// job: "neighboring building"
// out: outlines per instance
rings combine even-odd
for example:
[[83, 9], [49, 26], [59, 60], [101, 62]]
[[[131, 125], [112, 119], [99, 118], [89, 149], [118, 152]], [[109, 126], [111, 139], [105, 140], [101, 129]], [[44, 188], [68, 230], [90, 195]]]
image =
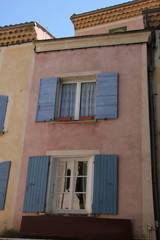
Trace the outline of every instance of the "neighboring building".
[[121, 4], [110, 7], [100, 9], [93, 11], [80, 14], [74, 14], [70, 17], [74, 25], [75, 33], [76, 36], [82, 35], [107, 33], [112, 33], [116, 31], [129, 31], [141, 29], [144, 29], [144, 21], [142, 12], [145, 10], [150, 9], [156, 8], [160, 7], [160, 3], [159, 0], [133, 0], [135, 1], [130, 1], [126, 3]]
[[0, 27], [0, 100], [0, 235], [12, 228], [14, 214], [16, 201], [17, 189], [19, 178], [19, 172], [24, 140], [28, 103], [34, 65], [34, 57], [35, 55], [33, 50], [34, 46], [32, 40], [53, 38], [54, 37], [50, 34], [38, 24], [34, 22], [30, 23], [27, 23]]
[[[95, 239], [106, 239], [110, 230], [106, 227], [101, 230], [100, 223], [106, 219], [105, 225], [112, 226], [112, 239], [118, 236], [129, 240], [131, 232], [129, 225], [126, 226], [127, 219], [131, 220], [133, 231], [132, 236], [136, 239], [147, 238], [151, 227], [153, 240], [155, 235], [152, 189], [150, 139], [148, 103], [147, 48], [151, 38], [151, 31], [138, 31], [119, 33], [111, 35], [107, 34], [40, 41], [35, 41], [35, 65], [31, 90], [22, 158], [14, 221], [14, 230], [21, 230], [22, 235], [46, 237], [84, 237], [87, 230], [88, 238], [92, 236]], [[54, 215], [58, 214], [69, 215], [68, 217]], [[81, 217], [87, 214], [91, 217]], [[70, 215], [76, 214], [76, 218]], [[65, 226], [62, 232], [62, 225]], [[76, 232], [73, 231], [73, 225]]]
[[151, 29], [154, 40], [152, 45], [150, 49], [149, 48], [151, 59], [150, 63], [151, 62], [149, 70], [149, 76], [150, 96], [149, 94], [150, 102], [150, 110], [151, 132], [152, 154], [152, 164], [153, 184], [153, 188], [155, 211], [155, 218], [157, 222], [159, 236], [160, 238], [160, 110], [159, 112], [160, 104], [160, 82], [159, 78], [160, 74], [160, 8], [156, 8], [154, 9], [150, 9], [143, 12], [143, 13], [145, 20], [145, 28], [147, 29]]

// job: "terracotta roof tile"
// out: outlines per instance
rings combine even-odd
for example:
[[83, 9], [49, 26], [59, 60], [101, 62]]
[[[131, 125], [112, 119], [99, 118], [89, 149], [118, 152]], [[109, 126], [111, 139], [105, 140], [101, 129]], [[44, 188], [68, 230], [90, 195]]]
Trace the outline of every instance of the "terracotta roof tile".
[[1, 27], [0, 28], [0, 46], [7, 46], [15, 44], [25, 43], [35, 41], [33, 40], [38, 40], [37, 38], [37, 34], [35, 28], [36, 24], [37, 25], [46, 32], [53, 38], [54, 38], [51, 34], [46, 31], [42, 26], [37, 23], [33, 22], [28, 22], [30, 23], [25, 23], [12, 25]]
[[143, 11], [144, 22], [145, 28], [155, 28], [160, 27], [160, 8], [154, 8], [156, 9], [151, 9]]
[[76, 14], [71, 15], [71, 19], [74, 25], [75, 30], [78, 30], [94, 26], [100, 25], [127, 19], [135, 17], [142, 16], [142, 11], [153, 8], [157, 8], [160, 7], [160, 1], [158, 0], [135, 0], [122, 4], [116, 5], [112, 7], [109, 7], [81, 14], [76, 15]]

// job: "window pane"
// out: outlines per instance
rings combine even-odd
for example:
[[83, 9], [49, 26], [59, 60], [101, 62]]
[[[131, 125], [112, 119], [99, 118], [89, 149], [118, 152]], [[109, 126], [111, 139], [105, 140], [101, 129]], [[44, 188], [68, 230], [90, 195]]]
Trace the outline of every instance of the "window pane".
[[69, 207], [69, 194], [67, 193], [63, 193], [61, 194], [57, 194], [57, 209], [68, 209]]
[[60, 161], [59, 163], [57, 183], [57, 194], [56, 205], [56, 209], [60, 209], [65, 210], [65, 209], [72, 210], [76, 210], [85, 209], [86, 202], [87, 182], [87, 161], [82, 161], [72, 160], [70, 161]]
[[75, 162], [74, 167], [74, 187], [73, 204], [73, 209], [85, 209], [86, 200], [87, 182], [87, 161], [78, 161], [80, 162]]
[[58, 176], [62, 176], [60, 177], [66, 176], [70, 176], [71, 174], [71, 170], [72, 162], [67, 162], [63, 161], [65, 162], [60, 162], [59, 165]]
[[78, 178], [75, 177], [74, 183], [75, 183], [74, 187], [75, 185], [74, 189], [76, 189], [74, 191], [78, 193], [79, 192], [83, 193], [86, 192], [87, 178], [88, 177], [76, 177]]
[[80, 116], [94, 116], [95, 114], [95, 104], [96, 88], [96, 84], [95, 82], [92, 82], [88, 83], [82, 83], [81, 86], [81, 92], [80, 109]]
[[86, 205], [86, 194], [79, 194], [75, 193], [74, 195], [73, 202], [73, 209], [78, 209], [76, 210], [81, 209], [85, 209]]
[[67, 162], [63, 161], [65, 162], [59, 162], [58, 176], [57, 191], [58, 192], [60, 193], [65, 192], [69, 192], [70, 190], [70, 182], [71, 172], [72, 162]]
[[70, 118], [74, 119], [75, 107], [76, 88], [76, 83], [74, 84], [64, 84], [62, 85], [61, 100], [60, 113], [60, 117], [72, 117]]
[[58, 181], [57, 192], [60, 193], [65, 192], [69, 192], [70, 190], [70, 177], [64, 177], [66, 178], [58, 177]]
[[87, 176], [87, 161], [77, 161], [76, 163], [75, 161], [74, 168], [74, 176]]

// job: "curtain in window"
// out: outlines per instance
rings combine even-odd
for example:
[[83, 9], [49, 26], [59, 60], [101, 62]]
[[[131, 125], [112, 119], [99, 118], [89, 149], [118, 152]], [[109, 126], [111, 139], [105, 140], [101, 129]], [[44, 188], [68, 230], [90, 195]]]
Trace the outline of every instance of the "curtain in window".
[[81, 94], [80, 111], [80, 116], [94, 116], [95, 114], [95, 104], [96, 88], [96, 83], [92, 82], [88, 83], [82, 83], [81, 86]]
[[74, 119], [75, 107], [76, 88], [76, 84], [64, 84], [62, 85], [61, 100], [60, 113], [60, 117], [72, 117], [70, 118]]

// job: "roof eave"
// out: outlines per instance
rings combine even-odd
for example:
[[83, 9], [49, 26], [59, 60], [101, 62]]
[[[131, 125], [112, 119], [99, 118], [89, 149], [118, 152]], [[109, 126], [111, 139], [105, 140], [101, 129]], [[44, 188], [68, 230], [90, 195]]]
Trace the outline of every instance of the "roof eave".
[[74, 19], [81, 17], [82, 17], [98, 13], [106, 11], [108, 11], [119, 8], [126, 6], [132, 5], [136, 3], [144, 2], [146, 0], [133, 0], [125, 3], [119, 4], [112, 6], [108, 7], [95, 10], [79, 14], [73, 14], [70, 18], [71, 20]]
[[123, 32], [124, 33], [105, 34], [87, 35], [74, 37], [44, 40], [34, 41], [35, 47], [35, 51], [38, 53], [43, 52], [60, 51], [78, 49], [88, 48], [103, 47], [113, 46], [120, 45], [124, 45], [135, 44], [140, 43], [138, 44], [146, 43], [150, 43], [151, 39], [151, 31], [147, 30], [135, 30], [137, 31]]

